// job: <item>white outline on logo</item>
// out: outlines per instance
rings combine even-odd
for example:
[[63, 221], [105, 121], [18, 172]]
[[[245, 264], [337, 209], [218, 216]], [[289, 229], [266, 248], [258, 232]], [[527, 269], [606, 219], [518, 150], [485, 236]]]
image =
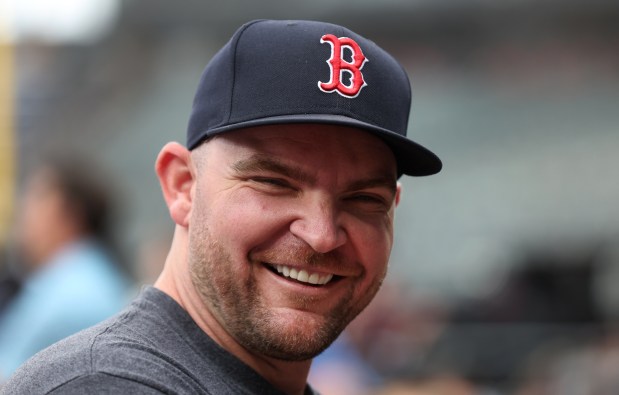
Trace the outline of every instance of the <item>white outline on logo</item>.
[[[364, 87], [368, 85], [361, 71], [363, 67], [369, 60], [363, 53], [364, 59], [358, 69], [361, 74], [363, 83], [355, 95], [348, 95], [335, 88], [329, 91], [325, 90], [321, 87], [321, 84], [333, 84], [334, 71], [331, 62], [334, 59], [335, 47], [331, 41], [325, 40], [321, 37], [320, 42], [330, 44], [331, 52], [330, 58], [326, 60], [330, 70], [329, 81], [325, 83], [320, 81], [317, 84], [320, 90], [325, 93], [331, 93], [336, 92], [341, 96], [347, 98], [356, 98]], [[354, 84], [354, 76], [350, 70], [341, 68], [340, 73], [339, 83], [347, 88], [351, 88]], [[354, 64], [344, 60], [344, 52], [347, 47], [351, 51], [353, 58], [356, 53], [352, 46], [344, 44], [340, 44], [340, 60], [345, 63], [352, 65]], [[348, 86], [342, 82], [344, 73], [347, 73], [351, 74], [350, 83]], [[338, 41], [345, 38], [350, 40], [356, 43], [357, 42], [348, 37], [337, 37]]]

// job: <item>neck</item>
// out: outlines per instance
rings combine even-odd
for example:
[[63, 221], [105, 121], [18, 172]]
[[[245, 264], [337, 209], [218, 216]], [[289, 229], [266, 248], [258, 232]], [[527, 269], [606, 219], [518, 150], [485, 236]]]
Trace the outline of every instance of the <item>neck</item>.
[[311, 364], [311, 360], [295, 362], [285, 361], [253, 353], [237, 342], [219, 323], [197, 293], [190, 280], [187, 252], [187, 235], [184, 228], [177, 227], [169, 254], [162, 272], [154, 286], [167, 294], [183, 307], [202, 330], [218, 344], [254, 370], [281, 391], [289, 395], [304, 395], [308, 375]]

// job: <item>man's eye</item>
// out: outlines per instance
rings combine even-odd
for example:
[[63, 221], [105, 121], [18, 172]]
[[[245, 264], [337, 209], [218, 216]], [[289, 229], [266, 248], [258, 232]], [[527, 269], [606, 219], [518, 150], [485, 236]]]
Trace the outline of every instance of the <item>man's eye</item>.
[[368, 194], [357, 194], [359, 195], [354, 195], [349, 198], [349, 200], [362, 203], [374, 204], [387, 205], [386, 201], [382, 197], [374, 195]]
[[284, 180], [275, 178], [263, 177], [253, 177], [252, 180], [259, 183], [273, 186], [282, 187], [289, 187], [289, 183]]

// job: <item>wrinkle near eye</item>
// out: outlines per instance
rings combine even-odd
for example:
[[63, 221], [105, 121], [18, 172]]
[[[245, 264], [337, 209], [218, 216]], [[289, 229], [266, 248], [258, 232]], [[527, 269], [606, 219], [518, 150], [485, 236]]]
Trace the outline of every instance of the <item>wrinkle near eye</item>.
[[[371, 196], [373, 193], [368, 193], [369, 190], [375, 189], [386, 189], [389, 194], [388, 201], [392, 201], [395, 198], [397, 190], [397, 182], [394, 178], [386, 177], [378, 177], [376, 178], [364, 179], [356, 181], [349, 185], [348, 189], [352, 191], [356, 191], [360, 195], [366, 194]], [[378, 194], [382, 196], [382, 192]]]
[[232, 167], [237, 173], [244, 174], [255, 172], [268, 172], [277, 174], [302, 182], [313, 184], [317, 181], [308, 173], [297, 167], [283, 163], [269, 156], [262, 154], [255, 154], [248, 158], [240, 160], [232, 164]]

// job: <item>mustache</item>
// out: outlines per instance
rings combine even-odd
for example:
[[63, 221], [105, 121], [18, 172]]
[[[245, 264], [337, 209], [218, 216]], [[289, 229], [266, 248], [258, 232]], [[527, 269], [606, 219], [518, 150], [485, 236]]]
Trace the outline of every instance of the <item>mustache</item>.
[[254, 252], [250, 252], [249, 256], [250, 260], [259, 261], [275, 264], [300, 264], [306, 266], [310, 266], [317, 269], [322, 268], [331, 268], [329, 269], [351, 266], [338, 250], [330, 251], [326, 253], [317, 252], [306, 245], [296, 245], [285, 245]]

